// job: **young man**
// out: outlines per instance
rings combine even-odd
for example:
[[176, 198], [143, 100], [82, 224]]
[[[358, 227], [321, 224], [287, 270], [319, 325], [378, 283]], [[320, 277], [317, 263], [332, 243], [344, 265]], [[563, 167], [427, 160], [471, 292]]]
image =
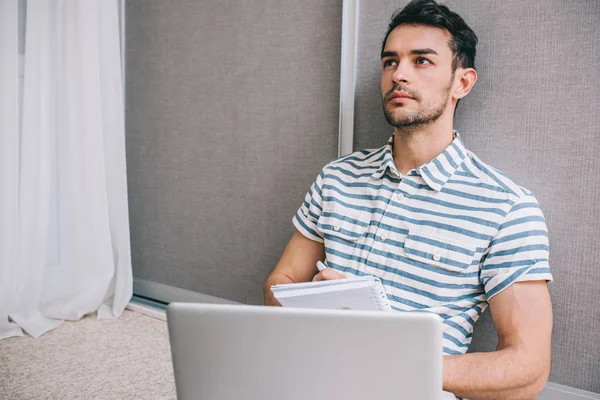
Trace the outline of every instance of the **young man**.
[[[460, 16], [431, 0], [416, 0], [394, 15], [383, 43], [381, 58], [382, 73], [381, 84], [384, 114], [395, 131], [387, 144], [378, 150], [357, 152], [332, 162], [323, 168], [293, 220], [296, 230], [277, 265], [265, 282], [265, 305], [278, 305], [270, 290], [271, 285], [370, 274], [380, 277], [394, 309], [400, 311], [423, 310], [438, 313], [444, 320], [444, 357], [443, 380], [445, 390], [470, 399], [534, 399], [546, 384], [550, 368], [552, 313], [547, 283], [552, 280], [548, 262], [548, 237], [544, 218], [534, 195], [484, 163], [466, 149], [459, 135], [453, 131], [453, 117], [458, 101], [469, 93], [477, 79], [474, 62], [477, 37]], [[495, 352], [465, 354], [471, 340], [473, 326], [488, 304], [500, 340]], [[330, 267], [319, 273], [315, 265], [319, 259]]]

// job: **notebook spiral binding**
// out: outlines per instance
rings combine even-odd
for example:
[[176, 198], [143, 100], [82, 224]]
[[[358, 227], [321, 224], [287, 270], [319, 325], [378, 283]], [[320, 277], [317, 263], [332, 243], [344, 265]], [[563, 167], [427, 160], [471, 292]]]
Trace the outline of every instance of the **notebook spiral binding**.
[[372, 293], [377, 304], [379, 310], [386, 311], [392, 311], [391, 307], [390, 305], [381, 280], [377, 277], [372, 277], [375, 284], [372, 287]]

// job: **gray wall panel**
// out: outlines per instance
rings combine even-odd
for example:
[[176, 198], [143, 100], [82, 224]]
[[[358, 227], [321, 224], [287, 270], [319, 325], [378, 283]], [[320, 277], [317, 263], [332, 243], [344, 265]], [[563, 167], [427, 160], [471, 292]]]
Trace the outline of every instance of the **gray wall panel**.
[[320, 168], [337, 155], [342, 1], [262, 1], [128, 1], [127, 5], [126, 68], [127, 148], [133, 265], [135, 277], [245, 303], [262, 303], [262, 283], [277, 261], [294, 230], [291, 219]]
[[[514, 180], [535, 193], [545, 213], [550, 234], [551, 266], [555, 281], [550, 286], [555, 316], [551, 381], [594, 392], [600, 392], [600, 301], [597, 293], [600, 286], [600, 246], [596, 244], [600, 225], [597, 200], [600, 196], [600, 167], [597, 161], [600, 147], [600, 0], [563, 1], [553, 0], [526, 2], [516, 0], [498, 1], [454, 1], [443, 2], [463, 16], [479, 37], [477, 64], [479, 79], [473, 91], [459, 105], [455, 127], [462, 135], [467, 146], [486, 162], [503, 171]], [[361, 1], [355, 127], [355, 149], [380, 147], [392, 132], [381, 111], [379, 50], [392, 12], [408, 1]], [[490, 316], [486, 312], [474, 335], [473, 350], [492, 350], [497, 342]]]

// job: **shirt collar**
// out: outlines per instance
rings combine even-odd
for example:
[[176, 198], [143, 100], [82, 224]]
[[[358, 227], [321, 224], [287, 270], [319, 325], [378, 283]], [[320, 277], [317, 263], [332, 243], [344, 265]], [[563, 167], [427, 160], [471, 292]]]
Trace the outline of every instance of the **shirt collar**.
[[388, 167], [392, 173], [400, 178], [401, 175], [396, 168], [393, 158], [393, 151], [394, 133], [392, 135], [384, 147], [378, 151], [382, 151], [382, 156], [378, 157], [374, 162], [375, 163], [379, 162], [380, 164], [379, 168], [370, 176], [374, 179], [381, 179], [386, 172]]
[[[410, 171], [407, 175], [416, 174], [421, 176], [428, 186], [439, 192], [450, 178], [464, 161], [467, 151], [458, 132], [455, 131], [455, 138], [446, 149], [431, 161]], [[393, 146], [394, 136], [393, 134], [383, 148], [383, 156], [376, 158], [380, 163], [379, 167], [372, 175], [372, 179], [381, 179], [389, 168], [390, 172], [399, 177], [402, 176], [396, 168], [393, 158]]]

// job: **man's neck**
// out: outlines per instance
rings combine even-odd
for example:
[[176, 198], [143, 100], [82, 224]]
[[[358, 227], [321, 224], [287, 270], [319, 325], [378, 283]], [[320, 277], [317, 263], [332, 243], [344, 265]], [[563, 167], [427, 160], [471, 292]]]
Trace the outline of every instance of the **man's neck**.
[[395, 133], [393, 147], [393, 156], [396, 167], [401, 174], [404, 175], [413, 169], [421, 166], [429, 162], [439, 155], [450, 145], [454, 138], [452, 125], [431, 123], [431, 125], [414, 129], [395, 128]]

